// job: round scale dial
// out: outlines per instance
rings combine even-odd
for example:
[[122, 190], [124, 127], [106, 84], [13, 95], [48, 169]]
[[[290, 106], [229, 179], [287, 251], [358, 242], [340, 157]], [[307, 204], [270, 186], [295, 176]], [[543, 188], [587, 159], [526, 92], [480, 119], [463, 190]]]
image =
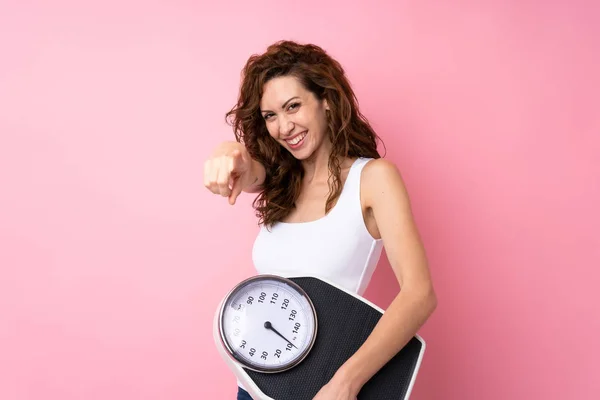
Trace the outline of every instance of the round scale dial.
[[295, 366], [307, 356], [315, 341], [317, 329], [317, 318], [314, 306], [304, 290], [291, 280], [276, 275], [258, 275], [245, 280], [238, 284], [224, 299], [219, 317], [220, 338], [229, 354], [245, 367], [254, 371], [274, 373], [284, 371]]

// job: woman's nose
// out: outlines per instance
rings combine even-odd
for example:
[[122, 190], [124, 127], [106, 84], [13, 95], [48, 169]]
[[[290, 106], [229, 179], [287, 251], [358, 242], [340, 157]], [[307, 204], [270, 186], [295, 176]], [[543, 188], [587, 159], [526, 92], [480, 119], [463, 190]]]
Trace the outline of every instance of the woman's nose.
[[280, 122], [279, 127], [280, 134], [281, 136], [285, 136], [289, 134], [289, 133], [293, 131], [294, 125], [292, 121], [284, 117], [283, 117]]

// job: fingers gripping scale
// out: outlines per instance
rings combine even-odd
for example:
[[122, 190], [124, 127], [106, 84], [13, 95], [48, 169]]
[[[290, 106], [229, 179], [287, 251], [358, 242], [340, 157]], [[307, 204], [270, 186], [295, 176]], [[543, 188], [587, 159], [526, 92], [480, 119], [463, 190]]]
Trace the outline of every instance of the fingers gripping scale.
[[[344, 362], [354, 354], [367, 338], [383, 314], [383, 310], [360, 296], [322, 278], [311, 276], [285, 277], [263, 274], [243, 280], [225, 295], [215, 314], [213, 326], [214, 339], [219, 353], [230, 369], [255, 400], [311, 400]], [[425, 341], [417, 334], [404, 347], [401, 351], [364, 385], [358, 396], [358, 400], [405, 400], [409, 398], [425, 351]]]

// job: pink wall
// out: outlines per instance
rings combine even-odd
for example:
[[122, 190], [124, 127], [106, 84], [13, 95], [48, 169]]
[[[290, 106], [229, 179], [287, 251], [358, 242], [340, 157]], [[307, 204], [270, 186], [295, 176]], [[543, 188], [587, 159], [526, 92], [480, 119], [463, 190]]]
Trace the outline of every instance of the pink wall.
[[[248, 56], [281, 37], [320, 43], [347, 67], [364, 111], [387, 143], [388, 157], [399, 165], [410, 187], [415, 213], [428, 249], [439, 298], [439, 308], [421, 332], [429, 346], [413, 399], [599, 399], [598, 374], [600, 227], [600, 120], [598, 106], [600, 60], [598, 6], [585, 1], [515, 2], [365, 2], [361, 5], [300, 2], [213, 2], [207, 7], [188, 2], [98, 2], [93, 6], [74, 1], [3, 2], [0, 8], [0, 396], [3, 400], [234, 399], [235, 382], [213, 348], [211, 317], [220, 297], [238, 280], [251, 274], [250, 251], [256, 227], [249, 195], [233, 208], [203, 189], [202, 162], [216, 143], [232, 137], [222, 118], [236, 96], [240, 68]], [[382, 262], [367, 296], [385, 308], [397, 289], [387, 261]]]

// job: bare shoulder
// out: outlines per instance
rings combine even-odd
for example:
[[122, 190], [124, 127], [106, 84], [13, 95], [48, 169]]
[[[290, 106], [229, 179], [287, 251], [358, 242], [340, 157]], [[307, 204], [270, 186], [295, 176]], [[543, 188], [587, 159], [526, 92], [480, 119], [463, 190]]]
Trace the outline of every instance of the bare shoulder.
[[362, 194], [365, 200], [365, 205], [370, 208], [379, 204], [391, 202], [398, 204], [398, 202], [408, 202], [408, 195], [404, 181], [397, 165], [389, 160], [382, 158], [369, 161], [364, 167], [361, 182], [361, 186], [363, 187]]
[[371, 160], [365, 165], [363, 169], [363, 173], [370, 178], [377, 179], [391, 174], [396, 175], [394, 174], [400, 175], [399, 170], [395, 163], [387, 159], [383, 158], [380, 158]]

